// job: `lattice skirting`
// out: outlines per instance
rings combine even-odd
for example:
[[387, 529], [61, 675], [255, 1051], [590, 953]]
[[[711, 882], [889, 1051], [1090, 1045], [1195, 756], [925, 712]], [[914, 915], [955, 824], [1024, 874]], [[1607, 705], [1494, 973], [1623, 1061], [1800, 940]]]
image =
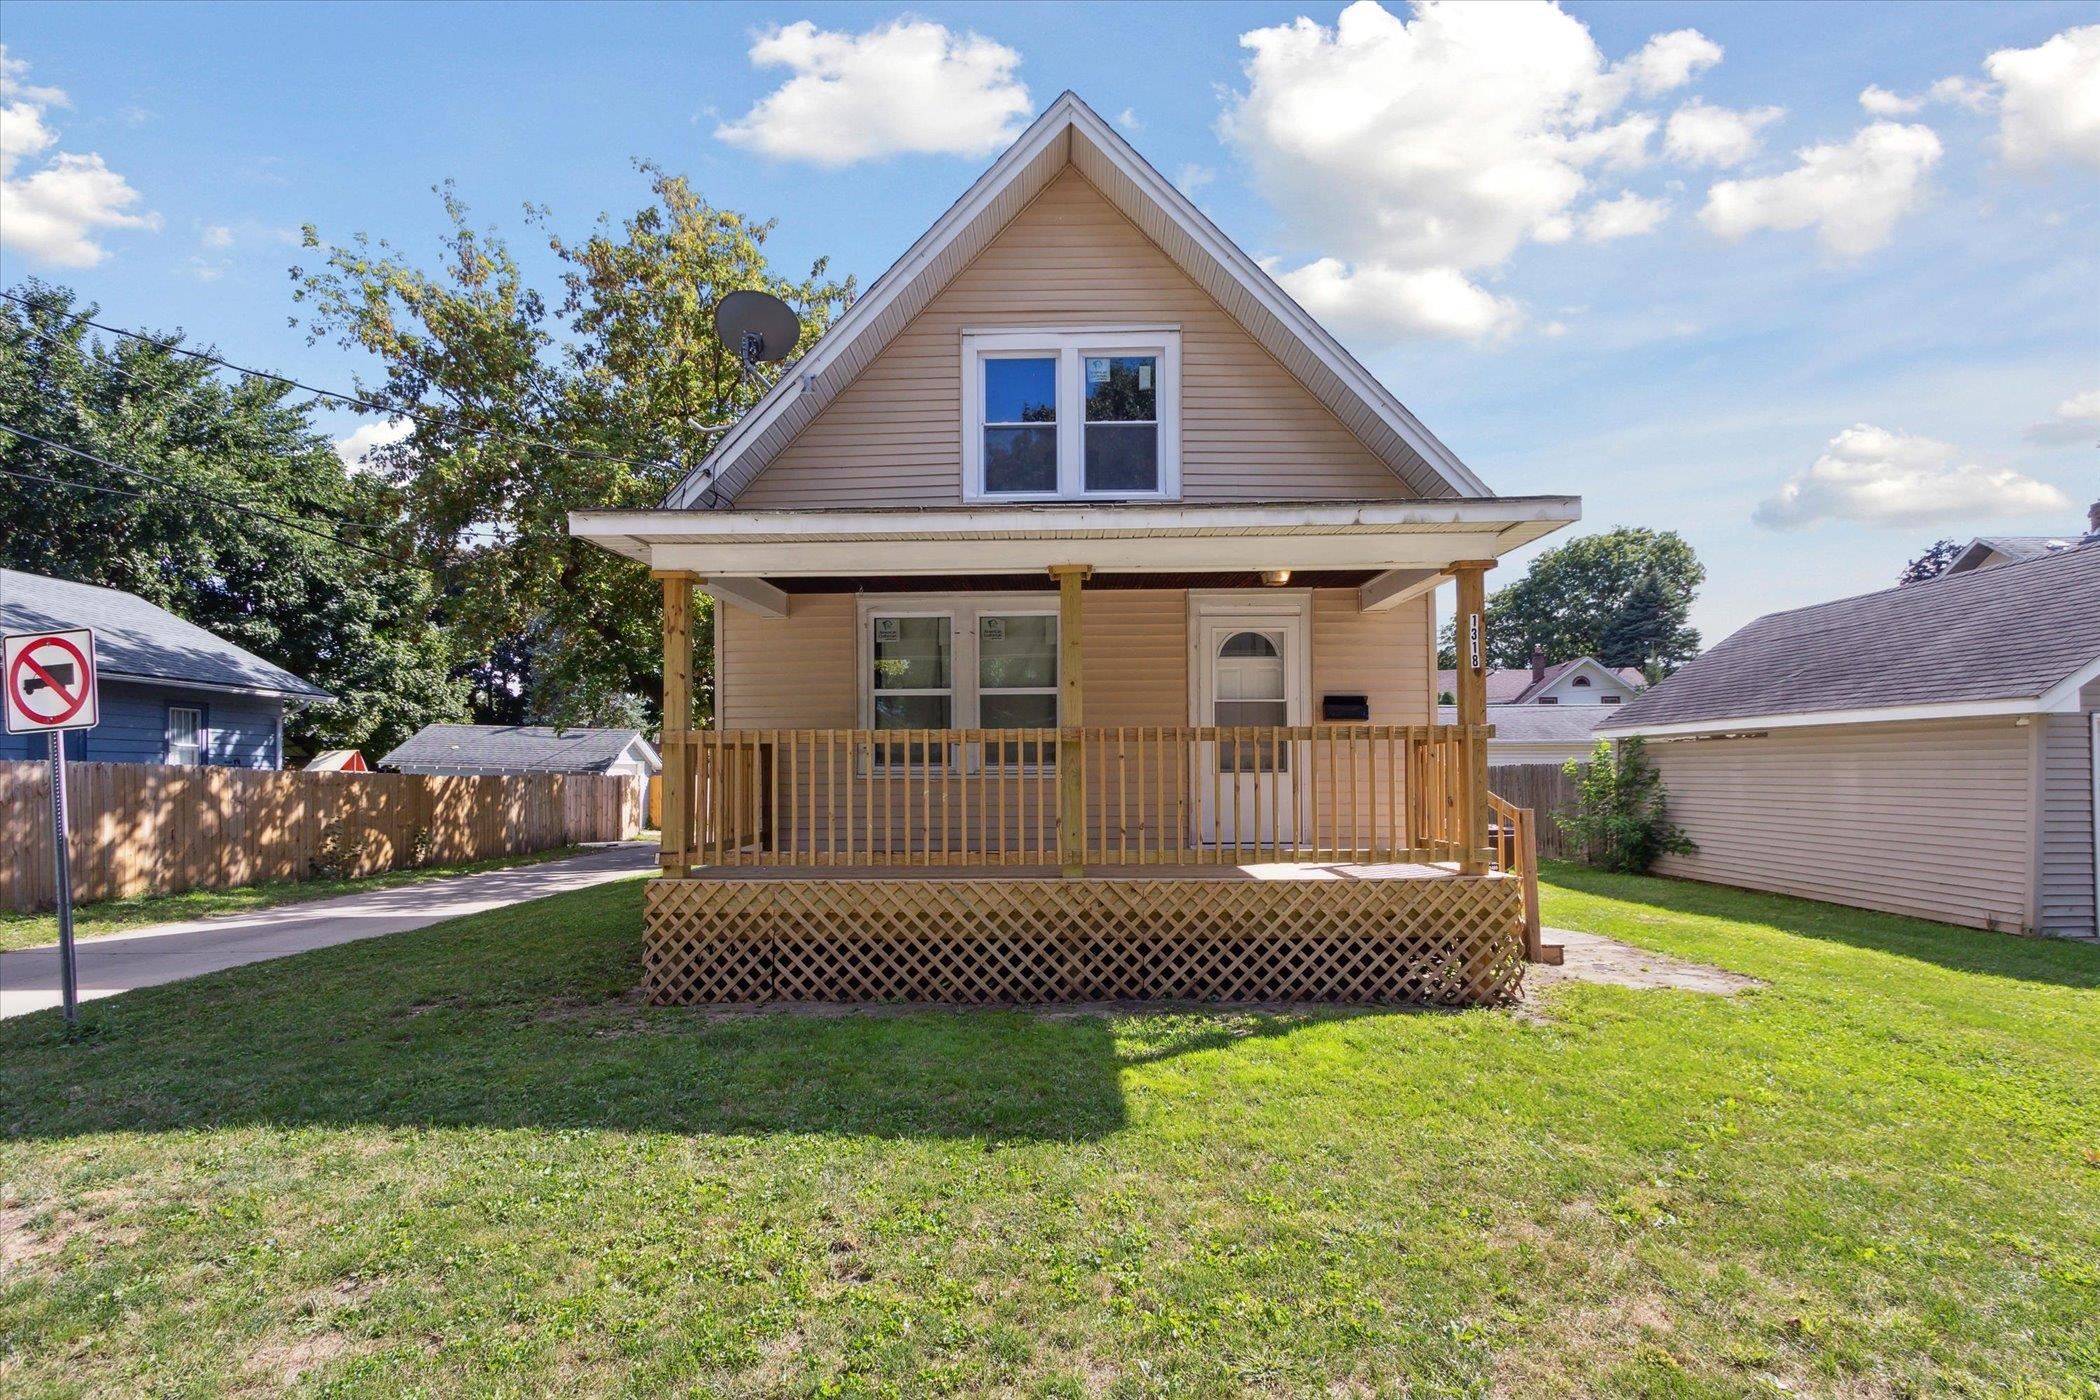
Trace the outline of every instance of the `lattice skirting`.
[[780, 1001], [1032, 1004], [1106, 1000], [1261, 1002], [1496, 1004], [1516, 996], [1523, 972], [1521, 895], [1514, 880], [1491, 876], [1364, 880], [794, 878], [790, 879], [656, 879], [648, 884], [645, 919], [645, 989], [651, 1002], [667, 1005]]

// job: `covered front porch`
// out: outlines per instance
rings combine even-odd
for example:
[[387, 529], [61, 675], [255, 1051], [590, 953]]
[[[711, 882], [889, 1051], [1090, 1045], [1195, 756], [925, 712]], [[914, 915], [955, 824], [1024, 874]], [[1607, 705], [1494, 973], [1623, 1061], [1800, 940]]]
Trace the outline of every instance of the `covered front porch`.
[[[663, 872], [647, 898], [649, 993], [657, 1002], [904, 1000], [970, 1002], [1149, 1000], [1493, 1003], [1514, 994], [1526, 959], [1542, 958], [1528, 851], [1530, 814], [1495, 802], [1486, 779], [1484, 580], [1495, 556], [1565, 521], [1570, 503], [1492, 501], [1297, 506], [770, 513], [656, 512], [580, 522], [578, 530], [648, 559], [664, 591], [665, 686]], [[856, 725], [751, 724], [674, 727], [692, 708], [692, 602], [696, 589], [762, 618], [787, 619], [812, 587], [876, 597], [914, 588], [1009, 590], [1032, 563], [1055, 629], [1055, 725], [906, 726], [910, 706], [884, 707], [883, 674], [909, 675], [915, 660], [885, 655], [880, 618], [875, 631], [876, 707]], [[1461, 644], [1457, 723], [1374, 723], [1367, 695], [1302, 693], [1289, 618], [1294, 579], [1366, 616], [1412, 604], [1445, 581], [1455, 585]], [[1124, 590], [1170, 583], [1188, 597], [1190, 724], [1133, 723], [1127, 685], [1090, 695], [1087, 677], [1125, 659], [1087, 654], [1088, 595], [1107, 580]], [[1429, 685], [1435, 640], [1426, 626], [1412, 631], [1406, 673]], [[871, 666], [864, 600], [858, 669]], [[1435, 696], [1426, 689], [1410, 712], [1433, 719]], [[1242, 716], [1287, 722], [1205, 723]]]

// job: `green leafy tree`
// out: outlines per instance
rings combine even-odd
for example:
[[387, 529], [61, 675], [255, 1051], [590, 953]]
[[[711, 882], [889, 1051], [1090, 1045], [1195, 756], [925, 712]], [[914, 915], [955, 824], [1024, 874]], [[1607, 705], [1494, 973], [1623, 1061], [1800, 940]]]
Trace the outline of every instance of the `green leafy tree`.
[[1961, 551], [1962, 546], [1952, 539], [1943, 538], [1933, 542], [1918, 556], [1908, 562], [1896, 581], [1903, 586], [1932, 580], [1943, 575]]
[[34, 436], [98, 455], [130, 471], [112, 468], [0, 431], [0, 563], [24, 571], [124, 589], [257, 653], [334, 694], [333, 704], [292, 707], [286, 720], [287, 748], [295, 754], [335, 745], [385, 751], [428, 721], [464, 718], [464, 686], [451, 678], [452, 652], [433, 616], [435, 588], [427, 571], [398, 557], [406, 553], [398, 493], [377, 477], [348, 472], [294, 390], [257, 378], [230, 379], [203, 362], [174, 353], [182, 337], [93, 339], [79, 318], [97, 314], [63, 288], [31, 279], [12, 292], [32, 304], [0, 303], [0, 419]]
[[[799, 282], [772, 272], [763, 246], [773, 226], [707, 205], [682, 178], [643, 164], [653, 200], [621, 223], [602, 220], [586, 238], [547, 237], [563, 270], [556, 294], [533, 289], [502, 238], [473, 227], [451, 187], [439, 190], [447, 225], [441, 260], [427, 269], [383, 241], [329, 245], [309, 226], [304, 243], [322, 257], [319, 267], [294, 270], [296, 300], [307, 309], [309, 335], [371, 352], [383, 373], [359, 393], [414, 422], [409, 436], [375, 454], [374, 463], [399, 494], [419, 553], [449, 579], [448, 618], [476, 665], [477, 704], [558, 722], [612, 722], [639, 713], [655, 724], [662, 701], [659, 591], [643, 566], [567, 535], [570, 510], [654, 506], [760, 392], [713, 331], [714, 306], [731, 290], [768, 290], [799, 309], [806, 345], [851, 298], [853, 283], [827, 280], [822, 260]], [[701, 605], [694, 620], [701, 667], [711, 653], [712, 613]], [[711, 708], [711, 676], [696, 675], [697, 708]], [[527, 212], [543, 228], [551, 217], [538, 208]]]
[[[1550, 663], [1588, 655], [1604, 658], [1610, 647], [1607, 636], [1619, 624], [1619, 652], [1635, 648], [1664, 675], [1698, 654], [1701, 637], [1688, 623], [1689, 609], [1706, 574], [1690, 545], [1677, 532], [1626, 527], [1580, 538], [1539, 554], [1524, 576], [1489, 598], [1487, 624], [1490, 665], [1512, 668], [1528, 667], [1534, 647], [1542, 647]], [[1453, 629], [1448, 623], [1441, 638], [1440, 667], [1457, 665]]]
[[1600, 741], [1588, 763], [1570, 759], [1563, 770], [1578, 783], [1575, 805], [1557, 815], [1562, 832], [1585, 862], [1603, 870], [1645, 874], [1662, 853], [1692, 854], [1698, 847], [1681, 828], [1669, 821], [1661, 775], [1647, 755], [1641, 738], [1620, 740], [1615, 753], [1612, 743]]

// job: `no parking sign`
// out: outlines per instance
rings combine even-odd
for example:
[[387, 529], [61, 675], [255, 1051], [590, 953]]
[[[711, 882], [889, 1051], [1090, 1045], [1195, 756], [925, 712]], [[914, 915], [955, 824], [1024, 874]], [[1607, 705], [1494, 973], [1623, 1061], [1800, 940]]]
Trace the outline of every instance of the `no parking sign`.
[[0, 674], [5, 686], [5, 728], [10, 734], [91, 728], [99, 722], [93, 636], [91, 629], [10, 634], [4, 640], [4, 659], [0, 659]]
[[0, 691], [4, 691], [5, 730], [10, 734], [47, 732], [51, 775], [51, 802], [64, 1013], [69, 1034], [77, 1024], [77, 977], [72, 921], [64, 731], [95, 727], [99, 716], [93, 633], [88, 628], [7, 635], [0, 643]]

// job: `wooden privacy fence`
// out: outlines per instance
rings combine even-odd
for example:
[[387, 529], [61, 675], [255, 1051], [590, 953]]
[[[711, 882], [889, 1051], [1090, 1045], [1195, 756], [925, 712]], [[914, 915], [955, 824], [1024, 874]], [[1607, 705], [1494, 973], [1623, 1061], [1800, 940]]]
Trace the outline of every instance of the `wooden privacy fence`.
[[1530, 809], [1533, 813], [1538, 854], [1544, 858], [1562, 858], [1567, 854], [1566, 843], [1558, 821], [1558, 813], [1575, 805], [1578, 780], [1567, 775], [1558, 763], [1495, 765], [1489, 769], [1489, 785], [1492, 792], [1513, 807]]
[[[86, 762], [67, 764], [74, 898], [86, 902], [134, 895], [307, 879], [321, 872], [358, 877], [411, 866], [455, 863], [633, 836], [640, 805], [630, 777], [594, 775], [450, 776], [251, 770]], [[0, 761], [0, 909], [32, 912], [55, 904], [47, 763]]]

